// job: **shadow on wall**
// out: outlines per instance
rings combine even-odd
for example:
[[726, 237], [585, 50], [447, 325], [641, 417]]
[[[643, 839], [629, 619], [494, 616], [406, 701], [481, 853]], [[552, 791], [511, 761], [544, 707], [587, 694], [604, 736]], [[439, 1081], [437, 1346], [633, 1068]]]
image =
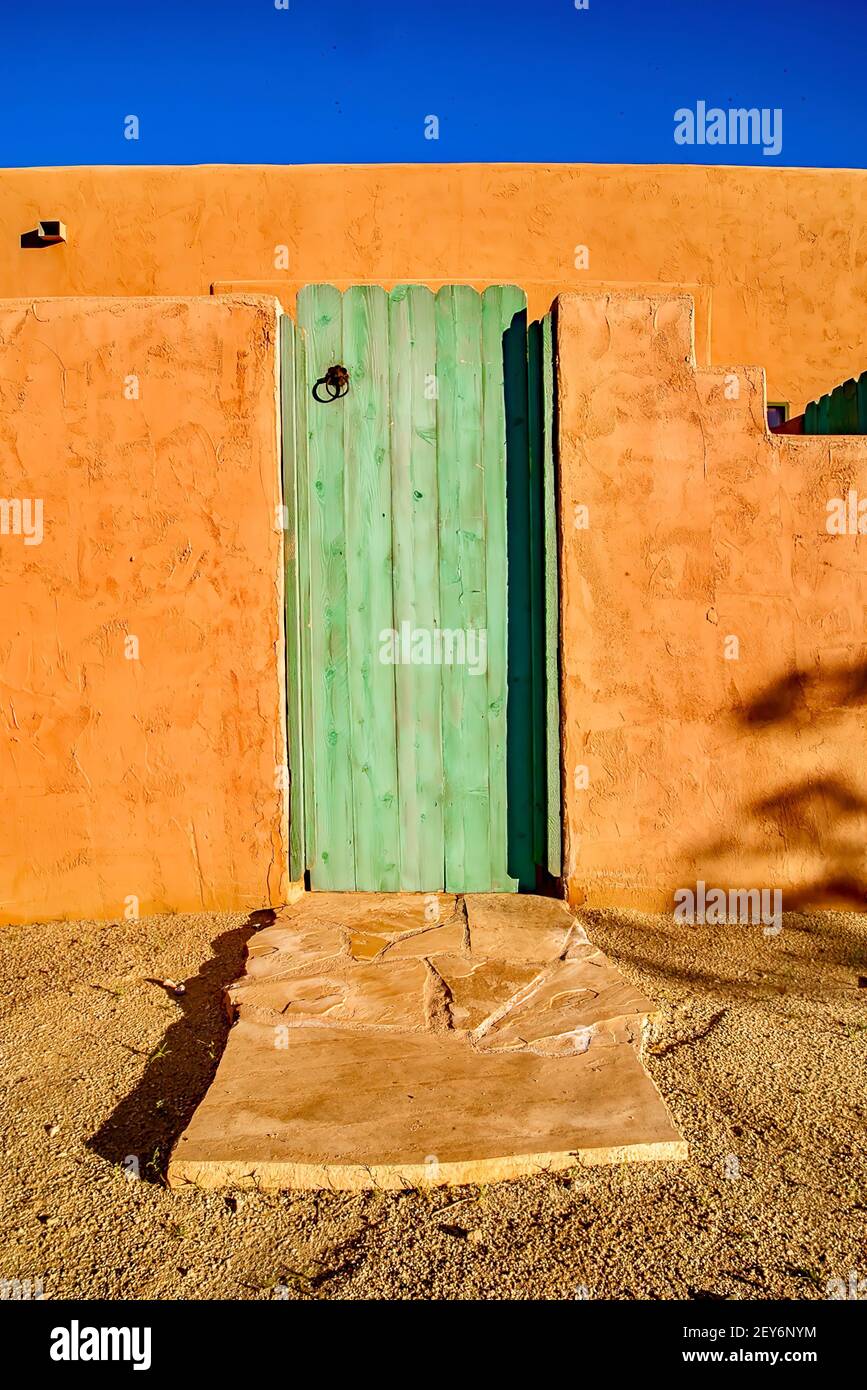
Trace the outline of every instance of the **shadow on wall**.
[[216, 937], [212, 943], [214, 954], [186, 984], [185, 993], [176, 999], [182, 1011], [151, 1055], [139, 1082], [88, 1141], [88, 1147], [113, 1164], [124, 1165], [131, 1159], [137, 1160], [140, 1179], [161, 1184], [171, 1150], [209, 1088], [225, 1045], [230, 1023], [223, 1001], [223, 989], [242, 974], [249, 936], [276, 920], [273, 909], [254, 911], [243, 926]]
[[[503, 335], [503, 373], [506, 434], [507, 500], [507, 643], [507, 827], [509, 872], [518, 882], [520, 890], [558, 897], [564, 896], [560, 868], [561, 804], [548, 782], [547, 749], [548, 721], [551, 717], [547, 682], [552, 679], [559, 685], [559, 673], [548, 665], [546, 653], [546, 604], [553, 601], [546, 591], [545, 483], [544, 478], [546, 448], [553, 449], [552, 437], [556, 437], [556, 402], [552, 391], [550, 400], [546, 399], [554, 377], [546, 378], [545, 340], [542, 321], [529, 322], [526, 308], [516, 314]], [[551, 854], [551, 837], [556, 839], [556, 857]]]
[[[867, 912], [867, 799], [845, 776], [816, 773], [797, 777], [770, 794], [760, 795], [745, 803], [743, 821], [748, 828], [742, 833], [705, 842], [694, 849], [689, 860], [700, 865], [708, 883], [726, 881], [718, 871], [725, 862], [767, 864], [770, 847], [776, 844], [788, 862], [809, 866], [798, 881], [766, 885], [782, 889], [784, 910], [795, 911], [819, 907]], [[846, 712], [867, 706], [867, 661], [841, 664], [812, 673], [796, 669], [775, 680], [731, 715], [739, 735], [795, 736], [820, 726], [839, 724]], [[840, 745], [840, 734], [836, 731], [828, 746]], [[853, 764], [859, 750], [853, 748]], [[756, 870], [764, 878], [767, 871]]]

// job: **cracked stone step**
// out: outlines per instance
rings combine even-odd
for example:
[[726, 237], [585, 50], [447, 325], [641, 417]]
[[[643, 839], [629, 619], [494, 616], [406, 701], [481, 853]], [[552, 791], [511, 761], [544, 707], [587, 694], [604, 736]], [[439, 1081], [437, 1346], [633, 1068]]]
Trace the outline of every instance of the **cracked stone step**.
[[492, 958], [511, 963], [533, 963], [544, 964], [558, 958], [566, 948], [574, 918], [564, 903], [554, 899], [521, 894], [477, 894], [465, 896], [472, 955], [484, 958]]
[[538, 966], [494, 960], [475, 959], [469, 955], [445, 954], [436, 957], [436, 969], [448, 987], [451, 997], [451, 1014], [453, 1028], [471, 1032], [478, 1028], [507, 1001], [515, 996], [538, 975]]
[[479, 1024], [472, 1039], [478, 1048], [504, 1050], [524, 1047], [552, 1056], [586, 1051], [596, 1039], [606, 1045], [615, 1040], [627, 1020], [633, 1021], [635, 1037], [640, 1035], [642, 1025], [653, 1011], [653, 1004], [619, 974], [603, 954], [590, 948], [591, 953], [580, 958], [557, 961], [539, 974], [514, 997], [502, 1004], [497, 1014]]
[[490, 1180], [585, 1162], [682, 1158], [687, 1151], [637, 1053], [642, 1025], [653, 1007], [593, 945], [563, 903], [529, 895], [397, 895], [312, 893], [284, 911], [250, 941], [245, 975], [226, 992], [234, 1025], [211, 1087], [177, 1146], [169, 1168], [170, 1183], [344, 1188]]
[[390, 963], [347, 963], [341, 972], [304, 972], [280, 979], [260, 979], [249, 985], [230, 988], [228, 992], [231, 1003], [238, 1012], [251, 1005], [274, 1016], [275, 1023], [295, 1024], [326, 1021], [359, 1027], [424, 1028], [426, 1020], [423, 996], [427, 975], [424, 960], [412, 959]]
[[170, 1186], [253, 1187], [263, 1190], [327, 1188], [345, 1190], [486, 1182], [577, 1166], [631, 1160], [672, 1161], [686, 1158], [686, 1147], [633, 1049], [625, 1045], [565, 1059], [541, 1057], [531, 1053], [476, 1053], [460, 1034], [358, 1032], [324, 1029], [289, 1029], [285, 1047], [275, 1049], [272, 1028], [244, 1018], [233, 1029], [213, 1085], [175, 1149], [169, 1168]]

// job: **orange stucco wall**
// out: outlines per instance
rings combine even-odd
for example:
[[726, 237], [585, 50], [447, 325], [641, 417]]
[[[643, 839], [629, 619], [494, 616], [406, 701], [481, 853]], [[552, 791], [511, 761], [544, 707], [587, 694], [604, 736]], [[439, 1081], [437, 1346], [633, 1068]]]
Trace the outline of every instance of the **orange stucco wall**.
[[275, 300], [62, 299], [0, 302], [0, 495], [42, 504], [41, 544], [31, 507], [31, 545], [9, 520], [0, 553], [0, 922], [207, 909], [260, 907], [285, 899], [286, 809], [278, 767], [285, 759], [281, 573], [282, 535], [274, 526], [279, 498]]
[[[546, 311], [557, 292], [606, 284], [688, 287], [696, 299], [698, 362], [752, 361], [766, 367], [769, 398], [789, 400], [793, 410], [865, 367], [864, 306], [867, 301], [867, 172], [685, 166], [397, 165], [334, 167], [91, 168], [10, 170], [0, 174], [0, 295], [200, 295], [225, 287], [277, 294], [290, 310], [298, 285], [326, 279], [342, 287], [352, 282], [515, 282], [527, 289], [533, 314]], [[68, 224], [68, 246], [19, 250], [19, 237], [44, 217], [59, 217]], [[578, 246], [588, 248], [587, 269], [575, 269]], [[277, 247], [286, 247], [286, 268], [274, 269]]]
[[864, 716], [867, 699], [867, 535], [828, 533], [828, 501], [867, 494], [867, 438], [772, 436], [765, 428], [762, 370], [738, 365], [695, 369], [688, 297], [564, 296], [558, 305], [564, 771], [567, 881], [573, 902], [671, 909], [673, 890], [703, 882], [721, 888], [782, 888], [784, 904], [867, 905], [867, 760], [864, 756]]

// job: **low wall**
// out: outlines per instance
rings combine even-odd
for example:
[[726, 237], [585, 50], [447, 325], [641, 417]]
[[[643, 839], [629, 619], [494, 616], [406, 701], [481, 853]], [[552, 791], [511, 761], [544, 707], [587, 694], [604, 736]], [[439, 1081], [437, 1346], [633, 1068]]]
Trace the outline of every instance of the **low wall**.
[[[285, 718], [276, 379], [276, 304], [240, 298], [0, 301], [0, 921], [268, 906], [286, 898]], [[867, 494], [867, 439], [771, 435], [764, 426], [764, 378], [759, 368], [696, 369], [688, 296], [564, 295], [558, 302], [564, 765], [567, 882], [572, 901], [667, 908], [677, 887], [784, 887], [788, 905], [866, 902], [867, 765], [860, 752], [867, 685], [867, 544], [858, 532], [859, 488]], [[841, 501], [840, 525], [829, 529], [828, 503]]]
[[[567, 882], [571, 901], [670, 910], [675, 889], [704, 883], [725, 888], [782, 888], [784, 905], [867, 906], [867, 762], [864, 753], [867, 689], [867, 539], [857, 533], [857, 498], [867, 492], [867, 439], [771, 435], [764, 425], [765, 385], [759, 368], [695, 369], [689, 297], [639, 297], [564, 295], [558, 302], [564, 789]], [[829, 501], [844, 502], [842, 535], [829, 530]]]
[[285, 759], [281, 573], [282, 535], [274, 526], [279, 494], [276, 377], [276, 303], [251, 299], [66, 299], [0, 301], [0, 839], [0, 922], [262, 907], [285, 897], [286, 809], [282, 778], [274, 771]]

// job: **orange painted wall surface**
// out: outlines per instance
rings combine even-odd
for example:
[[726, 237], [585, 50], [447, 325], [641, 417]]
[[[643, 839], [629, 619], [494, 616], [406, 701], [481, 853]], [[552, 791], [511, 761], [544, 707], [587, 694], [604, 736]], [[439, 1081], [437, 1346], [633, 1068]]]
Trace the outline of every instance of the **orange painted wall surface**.
[[[867, 536], [829, 534], [827, 504], [852, 489], [867, 498], [867, 439], [769, 435], [765, 427], [762, 371], [738, 365], [697, 371], [691, 359], [689, 298], [563, 297], [559, 304], [559, 369], [564, 769], [568, 888], [573, 902], [670, 909], [675, 887], [781, 887], [785, 904], [867, 905], [867, 766], [864, 719], [867, 700]], [[727, 637], [738, 639], [738, 659], [726, 659]], [[575, 784], [581, 766], [590, 778], [585, 789]]]
[[[0, 541], [0, 921], [21, 922], [68, 917], [121, 917], [133, 897], [141, 912], [257, 908], [285, 899], [286, 809], [274, 768], [286, 758], [281, 613], [282, 535], [274, 528], [278, 491], [275, 301], [68, 299], [0, 303], [0, 493], [4, 499], [43, 500], [42, 541], [31, 545], [8, 528]], [[138, 659], [127, 659], [128, 637], [138, 638]]]
[[[769, 398], [790, 401], [794, 413], [831, 386], [867, 368], [863, 313], [867, 297], [867, 171], [681, 166], [397, 165], [329, 167], [230, 166], [8, 170], [0, 173], [0, 295], [206, 295], [214, 285], [275, 293], [290, 310], [298, 286], [312, 281], [365, 282], [515, 282], [527, 289], [533, 315], [546, 311], [557, 292], [608, 283], [696, 287], [698, 362], [758, 361], [767, 370]], [[19, 238], [45, 216], [67, 221], [69, 245], [46, 249], [19, 250]], [[577, 245], [589, 248], [589, 269], [575, 269]], [[286, 247], [287, 269], [275, 270], [275, 250]]]

